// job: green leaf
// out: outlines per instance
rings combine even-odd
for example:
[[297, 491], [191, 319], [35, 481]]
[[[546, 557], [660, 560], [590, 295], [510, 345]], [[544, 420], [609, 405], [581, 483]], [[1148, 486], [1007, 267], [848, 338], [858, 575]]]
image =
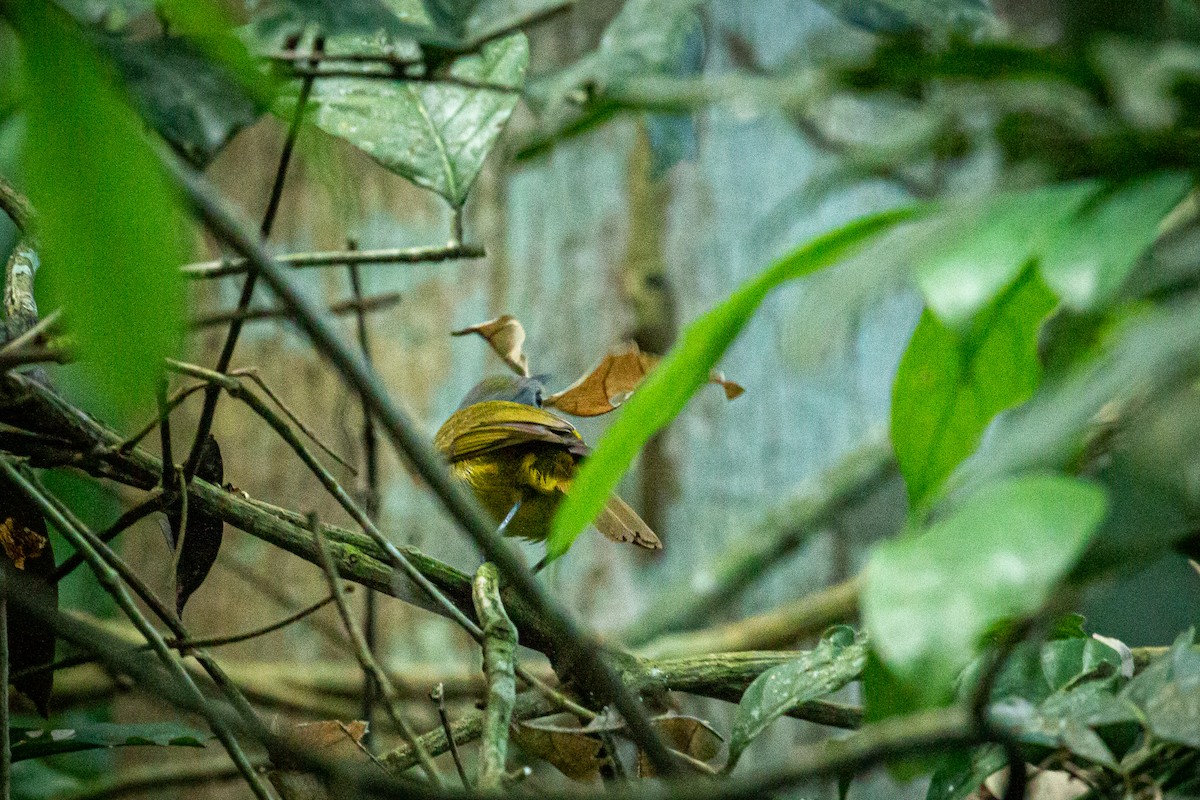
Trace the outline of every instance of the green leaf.
[[921, 31], [970, 34], [980, 30], [995, 20], [987, 0], [818, 0], [821, 4], [846, 21], [872, 31], [894, 33]]
[[185, 158], [198, 167], [206, 166], [237, 132], [255, 122], [266, 108], [255, 99], [232, 74], [190, 41], [177, 35], [137, 41], [109, 38], [102, 40], [104, 49], [120, 68], [132, 97], [144, 119]]
[[837, 626], [823, 636], [818, 646], [795, 660], [768, 670], [752, 682], [741, 698], [732, 727], [726, 771], [732, 770], [748, 744], [778, 718], [800, 705], [836, 691], [859, 677], [865, 665], [867, 650], [864, 638], [846, 626]]
[[405, 3], [394, 3], [382, 0], [281, 0], [260, 20], [267, 28], [297, 32], [309, 25], [314, 26], [327, 36], [384, 34], [438, 47], [453, 47], [459, 43], [457, 38], [434, 27], [421, 15], [409, 13]]
[[461, 207], [472, 184], [517, 103], [528, 60], [528, 42], [520, 33], [487, 44], [479, 55], [457, 59], [449, 71], [455, 77], [473, 82], [512, 87], [514, 91], [471, 88], [449, 84], [406, 82], [352, 78], [318, 80], [313, 89], [311, 119], [321, 129], [353, 144], [390, 170], [440, 194], [454, 207]]
[[1037, 347], [1039, 326], [1054, 306], [1054, 299], [1030, 269], [977, 316], [968, 332], [958, 333], [946, 326], [927, 310], [922, 316], [898, 369], [894, 385], [891, 418], [892, 439], [899, 467], [908, 488], [911, 507], [918, 508], [927, 503], [954, 468], [975, 449], [985, 429], [996, 414], [1030, 398], [1041, 376]]
[[1089, 182], [1044, 186], [1030, 191], [991, 198], [977, 206], [948, 213], [938, 242], [914, 265], [916, 280], [932, 311], [949, 326], [958, 329], [965, 327], [1041, 252], [1047, 241], [1071, 220], [1077, 210], [1099, 190], [1099, 183]]
[[163, 746], [204, 747], [213, 736], [178, 723], [151, 723], [129, 724], [91, 723], [70, 728], [11, 729], [13, 762], [71, 752], [129, 746]]
[[642, 446], [679, 414], [693, 394], [706, 383], [712, 369], [770, 291], [782, 283], [803, 277], [829, 266], [883, 232], [928, 210], [924, 205], [910, 205], [864, 217], [823, 235], [792, 252], [735, 291], [728, 299], [687, 326], [676, 345], [621, 408], [616, 419], [583, 464], [563, 502], [559, 506], [547, 544], [547, 560], [560, 557], [600, 511]]
[[1169, 742], [1200, 749], [1200, 654], [1193, 648], [1194, 632], [1188, 631], [1178, 637], [1170, 651], [1126, 687], [1125, 697], [1143, 708], [1148, 726], [1156, 737]]
[[11, 13], [25, 48], [27, 129], [24, 151], [29, 194], [39, 212], [43, 266], [38, 278], [53, 306], [62, 305], [77, 344], [78, 355], [105, 399], [125, 414], [151, 404], [163, 357], [173, 354], [179, 339], [183, 309], [183, 286], [178, 267], [188, 256], [186, 221], [138, 119], [109, 80], [107, 67], [64, 14], [45, 3], [18, 4]]
[[1156, 238], [1160, 222], [1181, 200], [1191, 185], [1191, 176], [1179, 173], [1161, 173], [1141, 178], [1106, 192], [1088, 204], [1070, 225], [1061, 226], [1052, 236], [1039, 263], [1045, 281], [1067, 305], [1078, 311], [1092, 310], [1108, 301], [1122, 284], [1137, 260]]
[[1049, 686], [1055, 690], [1066, 688], [1087, 676], [1116, 674], [1122, 666], [1120, 654], [1111, 647], [1095, 639], [1089, 637], [1068, 639], [1051, 642], [1044, 646], [1041, 653], [1043, 671]]
[[861, 602], [863, 622], [881, 661], [910, 692], [917, 703], [926, 706], [942, 704], [951, 698], [955, 678], [978, 651], [983, 635], [1003, 620], [1035, 612], [1071, 567], [1105, 515], [1105, 497], [1098, 487], [1079, 480], [1054, 476], [1021, 477], [984, 487], [962, 502], [953, 513], [922, 532], [877, 545], [866, 567]]
[[994, 744], [989, 744], [967, 752], [956, 752], [947, 757], [933, 775], [926, 796], [926, 800], [964, 800], [975, 792], [987, 778], [1007, 765], [1007, 759], [1002, 746]]

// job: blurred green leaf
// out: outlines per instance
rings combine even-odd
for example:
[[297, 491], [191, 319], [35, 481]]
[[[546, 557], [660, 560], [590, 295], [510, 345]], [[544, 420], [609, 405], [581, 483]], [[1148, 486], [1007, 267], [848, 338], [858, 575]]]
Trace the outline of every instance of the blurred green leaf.
[[[461, 206], [487, 155], [493, 147], [518, 100], [519, 92], [465, 87], [444, 83], [422, 83], [350, 78], [320, 80], [313, 87], [311, 119], [318, 127], [362, 149], [386, 168], [440, 194], [454, 207]], [[450, 69], [451, 75], [464, 80], [520, 89], [528, 61], [528, 43], [521, 33], [487, 44], [478, 56], [459, 58]]]
[[769, 725], [795, 707], [834, 692], [860, 677], [866, 661], [867, 650], [864, 638], [846, 626], [837, 626], [824, 635], [816, 648], [803, 654], [795, 660], [768, 670], [753, 681], [742, 696], [732, 726], [726, 771], [733, 769], [745, 748]]
[[1057, 690], [1065, 688], [1087, 676], [1116, 674], [1122, 666], [1120, 654], [1111, 647], [1095, 639], [1089, 637], [1065, 639], [1047, 643], [1041, 653], [1043, 671], [1050, 689]]
[[875, 548], [866, 567], [861, 601], [862, 617], [873, 647], [885, 665], [911, 692], [920, 705], [938, 705], [950, 699], [955, 678], [978, 651], [983, 635], [1001, 621], [1037, 611], [1070, 568], [1105, 515], [1105, 497], [1098, 487], [1075, 479], [1053, 476], [1020, 477], [982, 488], [924, 532], [885, 542]]
[[914, 266], [916, 280], [930, 308], [938, 318], [952, 328], [961, 329], [994, 300], [1071, 220], [1078, 209], [1099, 190], [1099, 184], [1090, 182], [1050, 185], [1026, 192], [1000, 195], [973, 206], [947, 211], [941, 238]]
[[1056, 302], [1031, 269], [1026, 274], [977, 314], [968, 331], [959, 333], [945, 326], [930, 312], [925, 310], [900, 363], [893, 388], [891, 419], [892, 440], [900, 470], [905, 479], [912, 509], [927, 503], [959, 462], [973, 451], [994, 415], [1027, 399], [1033, 393], [1041, 374], [1037, 348], [1039, 327]]
[[461, 36], [465, 31], [467, 22], [479, 4], [481, 0], [421, 0], [427, 16], [437, 28], [454, 36]]
[[995, 744], [989, 744], [970, 751], [961, 751], [948, 755], [933, 775], [926, 796], [926, 800], [964, 800], [972, 795], [987, 778], [1007, 765], [1007, 758], [1002, 747]]
[[178, 723], [150, 723], [128, 724], [92, 723], [68, 728], [12, 729], [12, 760], [17, 761], [79, 751], [129, 746], [167, 746], [204, 747], [213, 736]]
[[1194, 631], [1187, 631], [1179, 636], [1168, 653], [1160, 658], [1126, 687], [1123, 696], [1143, 709], [1149, 727], [1155, 736], [1166, 741], [1200, 749], [1200, 653], [1194, 649]]
[[554, 519], [552, 532], [547, 542], [547, 560], [560, 557], [600, 511], [642, 446], [679, 414], [692, 395], [708, 381], [711, 370], [772, 289], [788, 281], [803, 277], [833, 264], [879, 234], [925, 212], [926, 206], [910, 205], [861, 218], [825, 234], [791, 252], [734, 292], [729, 298], [687, 326], [676, 345], [621, 408], [616, 419], [583, 464]]
[[453, 47], [459, 43], [457, 38], [434, 27], [419, 8], [419, 3], [391, 2], [387, 0], [286, 0], [276, 0], [261, 9], [255, 18], [265, 29], [278, 33], [299, 34], [308, 26], [314, 26], [328, 37], [343, 35], [367, 35], [382, 34], [437, 47]]
[[1183, 198], [1191, 184], [1190, 176], [1179, 173], [1161, 173], [1138, 179], [1112, 189], [1093, 199], [1069, 225], [1063, 225], [1053, 232], [1040, 261], [1040, 268], [1047, 285], [1069, 306], [1078, 311], [1092, 310], [1108, 301], [1122, 284], [1137, 260], [1156, 238], [1160, 222]]
[[12, 13], [25, 50], [28, 119], [24, 155], [29, 194], [40, 214], [39, 233], [44, 263], [38, 278], [55, 305], [62, 305], [76, 339], [78, 354], [100, 392], [121, 413], [151, 406], [163, 358], [176, 350], [181, 328], [183, 293], [179, 265], [187, 260], [185, 218], [136, 117], [109, 79], [109, 70], [64, 13], [40, 3], [22, 3]]
[[872, 31], [895, 33], [914, 31], [926, 31], [946, 33], [973, 33], [993, 22], [994, 18], [988, 0], [818, 0], [821, 4], [846, 21]]
[[253, 123], [266, 109], [222, 66], [214, 62], [207, 53], [187, 39], [171, 36], [138, 41], [112, 38], [101, 39], [101, 44], [120, 69], [133, 100], [145, 120], [186, 159], [199, 168], [207, 165], [237, 132]]

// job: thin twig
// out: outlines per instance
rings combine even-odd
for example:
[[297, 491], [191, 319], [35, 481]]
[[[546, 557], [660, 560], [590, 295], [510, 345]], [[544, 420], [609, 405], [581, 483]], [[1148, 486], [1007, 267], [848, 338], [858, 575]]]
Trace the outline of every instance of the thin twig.
[[[168, 503], [167, 495], [160, 490], [152, 493], [140, 503], [126, 511], [111, 525], [104, 531], [96, 536], [100, 541], [107, 543], [137, 522], [151, 514], [165, 509]], [[82, 563], [84, 559], [81, 553], [76, 552], [63, 561], [48, 578], [51, 583], [56, 583], [64, 578]]]
[[4, 356], [7, 352], [22, 349], [38, 343], [45, 344], [42, 340], [48, 337], [49, 333], [58, 326], [62, 317], [62, 309], [56, 309], [50, 313], [14, 338], [10, 339], [0, 350], [0, 357]]
[[[313, 79], [305, 79], [300, 90], [298, 102], [281, 154], [268, 204], [260, 228], [260, 236], [262, 240], [268, 239], [276, 219], [289, 166], [313, 84]], [[185, 481], [190, 482], [198, 467], [213, 422], [220, 393], [216, 386], [210, 386], [206, 393], [197, 429], [184, 470]], [[231, 323], [215, 368], [216, 372], [224, 374], [228, 371], [244, 322], [242, 318], [234, 318]], [[238, 311], [244, 312], [249, 306], [258, 278], [258, 271], [250, 271], [246, 276], [237, 305]], [[314, 52], [323, 50], [323, 40], [319, 35], [313, 45]]]
[[430, 693], [430, 699], [435, 703], [443, 730], [445, 734], [451, 756], [464, 789], [470, 790], [471, 786], [462, 761], [458, 746], [455, 740], [445, 703], [444, 683], [439, 682]]
[[[360, 494], [361, 502], [368, 517], [374, 524], [378, 525], [380, 494], [378, 460], [378, 444], [374, 421], [366, 401], [362, 400], [363, 483]], [[350, 263], [347, 267], [353, 299], [357, 301], [355, 319], [359, 349], [367, 363], [372, 364], [372, 354], [366, 314], [362, 302], [364, 296], [359, 265]], [[377, 598], [373, 590], [367, 589], [365, 596], [363, 628], [368, 648], [374, 657], [377, 652], [378, 640]], [[373, 746], [374, 740], [372, 725], [378, 688], [369, 674], [366, 674], [363, 696], [363, 718], [368, 724], [367, 734], [364, 738], [368, 746]], [[347, 241], [347, 250], [357, 251], [357, 241]]]
[[580, 686], [603, 702], [611, 702], [626, 720], [631, 737], [646, 753], [658, 773], [667, 776], [679, 774], [679, 768], [650, 721], [647, 710], [622, 681], [597, 640], [585, 635], [565, 609], [538, 584], [525, 564], [497, 534], [495, 524], [468, 488], [454, 480], [429, 441], [392, 400], [376, 373], [333, 331], [313, 302], [295, 286], [287, 270], [269, 256], [258, 241], [250, 237], [214, 193], [207, 181], [173, 156], [166, 156], [166, 163], [196, 211], [217, 236], [249, 260], [284, 305], [291, 309], [297, 324], [309, 336], [317, 350], [328, 359], [348, 383], [371, 403], [372, 410], [397, 451], [412, 464], [446, 509], [488, 559], [497, 565], [506, 581], [548, 623], [556, 642], [561, 665], [575, 676]]
[[391, 69], [377, 70], [369, 67], [363, 68], [322, 68], [292, 67], [288, 72], [288, 77], [308, 80], [349, 79], [380, 80], [404, 83], [419, 83], [447, 85], [476, 90], [512, 94], [518, 94], [522, 89], [518, 86], [478, 81], [449, 74], [428, 75], [399, 72]]
[[[213, 313], [196, 317], [189, 322], [191, 329], [202, 329], [226, 324], [239, 318], [244, 322], [265, 321], [287, 319], [289, 315], [285, 308], [269, 308], [267, 309], [250, 309], [243, 311], [236, 310]], [[362, 311], [371, 312], [383, 310], [393, 307], [401, 301], [401, 292], [389, 292], [379, 295], [342, 301], [329, 305], [328, 314], [335, 316], [344, 316], [356, 314]]]
[[340, 455], [328, 445], [290, 408], [258, 373], [256, 368], [246, 368], [232, 371], [228, 374], [232, 377], [243, 377], [247, 378], [256, 384], [266, 397], [272, 401], [295, 427], [299, 429], [303, 434], [319, 448], [352, 474], [357, 475], [357, 471], [346, 458]]
[[[13, 484], [39, 506], [48, 519], [85, 558], [99, 581], [118, 606], [150, 644], [171, 675], [186, 691], [190, 699], [204, 714], [216, 736], [239, 768], [243, 778], [260, 800], [275, 800], [274, 793], [269, 790], [222, 718], [212, 711], [206, 698], [161, 636], [141, 612], [132, 598], [122, 585], [117, 571], [111, 563], [111, 551], [84, 529], [77, 528], [62, 513], [56, 504], [52, 502], [41, 492], [6, 458], [0, 458], [0, 468]], [[100, 554], [107, 552], [108, 558]]]
[[[290, 593], [273, 578], [258, 573], [247, 564], [235, 558], [226, 558], [221, 561], [226, 569], [238, 576], [245, 583], [282, 608], [288, 610], [295, 610], [298, 602]], [[346, 640], [339, 626], [333, 624], [322, 618], [309, 616], [305, 618], [306, 622], [329, 643], [335, 647], [340, 648], [346, 644]]]
[[23, 235], [29, 235], [35, 220], [35, 213], [32, 205], [24, 195], [15, 189], [9, 181], [0, 176], [0, 207], [10, 218]]
[[[336, 266], [347, 264], [365, 265], [438, 263], [453, 260], [485, 258], [484, 248], [474, 245], [449, 245], [445, 246], [346, 251], [324, 251], [286, 254], [278, 257], [276, 262], [295, 268], [310, 268]], [[250, 270], [246, 258], [227, 259], [195, 263], [180, 268], [185, 277], [195, 279], [209, 279], [244, 274]]]
[[[165, 639], [168, 646], [185, 654], [194, 649], [218, 647], [247, 641], [267, 635], [291, 625], [305, 618], [333, 602], [333, 596], [327, 597], [279, 621], [241, 634], [203, 639], [180, 640], [175, 638]], [[37, 665], [20, 670], [13, 677], [18, 679], [48, 672], [53, 672], [94, 662], [97, 658], [86, 654], [63, 658], [47, 664]], [[150, 649], [149, 644], [134, 649]]]
[[355, 655], [363, 669], [370, 672], [383, 694], [386, 706], [393, 721], [416, 752], [420, 764], [432, 783], [438, 786], [442, 785], [440, 774], [432, 758], [420, 743], [419, 738], [401, 711], [401, 698], [387, 675], [369, 651], [362, 632], [349, 608], [342, 583], [315, 514], [309, 514], [309, 522], [330, 590], [346, 631], [354, 647]]
[[476, 785], [480, 791], [495, 791], [501, 788], [505, 770], [508, 739], [516, 693], [514, 667], [515, 650], [517, 645], [517, 630], [504, 609], [499, 593], [499, 573], [494, 564], [486, 562], [477, 570], [473, 584], [473, 597], [477, 614], [484, 631], [484, 671], [487, 678], [488, 688], [479, 772]]
[[[8, 688], [10, 683], [10, 647], [8, 625], [8, 578], [0, 573], [0, 687], [3, 687], [3, 702], [0, 702], [0, 800], [11, 800], [11, 774], [12, 760], [9, 715]], [[5, 564], [0, 572], [9, 568]]]

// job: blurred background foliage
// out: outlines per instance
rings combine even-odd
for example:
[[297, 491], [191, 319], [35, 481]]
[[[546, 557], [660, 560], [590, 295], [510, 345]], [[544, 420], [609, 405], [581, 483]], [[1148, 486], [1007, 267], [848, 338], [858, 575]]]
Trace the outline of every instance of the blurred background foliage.
[[[82, 364], [48, 369], [69, 397], [130, 430], [151, 412], [163, 354], [212, 365], [225, 331], [195, 324], [200, 316], [234, 308], [238, 279], [179, 281], [176, 264], [218, 254], [196, 228], [184, 228], [179, 201], [160, 175], [151, 141], [160, 140], [208, 175], [250, 220], [262, 215], [297, 98], [310, 97], [270, 244], [281, 253], [442, 245], [451, 240], [484, 247], [486, 258], [363, 267], [362, 293], [401, 299], [371, 317], [374, 362], [392, 392], [431, 434], [478, 378], [504, 368], [481, 344], [448, 333], [506, 312], [523, 321], [532, 368], [561, 389], [625, 339], [656, 355], [691, 341], [748, 391], [734, 402], [702, 391], [660, 432], [647, 427], [687, 365], [678, 356], [628, 404], [620, 423], [649, 437], [620, 487], [667, 543], [651, 556], [584, 535], [545, 574], [553, 592], [601, 632], [666, 654], [689, 645], [684, 631], [781, 609], [866, 571], [861, 610], [871, 639], [867, 710], [880, 716], [947, 700], [959, 673], [1000, 619], [1038, 612], [1069, 573], [1088, 629], [1136, 645], [1168, 645], [1198, 620], [1200, 580], [1184, 558], [1200, 506], [1196, 296], [1200, 249], [1192, 184], [1200, 152], [1200, 7], [1192, 0], [1143, 3], [985, 0], [597, 0], [572, 6], [521, 32], [508, 25], [556, 10], [538, 1], [365, 0], [228, 3], [65, 0], [57, 5], [2, 3], [12, 27], [0, 26], [0, 172], [34, 199], [44, 243], [40, 307], [64, 309]], [[320, 597], [321, 572], [248, 536], [234, 534], [188, 609], [188, 626], [202, 633], [249, 629]], [[252, 366], [321, 437], [360, 463], [359, 403], [288, 326], [249, 324], [233, 366]], [[228, 402], [215, 419], [229, 482], [257, 498], [345, 524], [344, 516], [269, 430]], [[1083, 676], [1113, 654], [1072, 651], [1031, 685], [1006, 673], [994, 697], [1020, 706], [1030, 740], [1110, 769], [1129, 718], [1109, 713], [1102, 751], [1087, 734], [1065, 743], [1038, 727]], [[382, 661], [417, 676], [475, 664], [465, 637], [443, 619], [392, 601], [380, 606]], [[478, 557], [405, 469], [384, 456], [381, 528], [468, 571]], [[318, 630], [335, 621], [329, 608], [306, 625], [227, 649], [234, 662], [348, 663]], [[136, 495], [56, 472], [46, 479], [87, 520], [101, 527]], [[152, 519], [122, 536], [121, 551], [156, 587], [170, 586], [170, 556]], [[30, 797], [43, 797], [75, 779], [131, 756], [23, 763]], [[783, 720], [744, 752], [739, 772], [777, 763], [815, 728]], [[298, 271], [306, 293], [326, 305], [351, 297], [351, 280], [341, 268]], [[62, 607], [111, 611], [80, 572], [63, 586]], [[1007, 584], [984, 556], [1013, 550], [1043, 573]], [[94, 705], [92, 720], [144, 718], [145, 702], [123, 695]], [[688, 700], [688, 710], [751, 739], [729, 704]], [[1105, 696], [1134, 702], [1166, 668], [1145, 679], [1106, 675]], [[331, 62], [307, 62], [320, 32], [324, 54], [372, 56], [313, 81]], [[838, 260], [798, 246], [829, 230], [843, 237]], [[955, 767], [987, 775], [997, 754], [976, 753], [976, 764], [941, 766], [931, 797]], [[866, 656], [835, 636], [819, 646], [858, 665]], [[594, 486], [618, 480], [627, 464], [604, 456]], [[854, 791], [895, 794], [894, 777], [880, 772]], [[1185, 640], [1174, 651], [1179, 680], [1197, 675]], [[593, 443], [613, 424], [603, 417], [579, 425]], [[860, 236], [843, 225], [871, 213], [879, 225]], [[17, 229], [0, 217], [0, 249], [16, 246]], [[176, 431], [192, 431], [199, 403], [184, 406]], [[1153, 729], [1171, 743], [1200, 746], [1171, 732], [1174, 718]], [[341, 697], [323, 710], [352, 716], [355, 705]], [[749, 639], [753, 648], [794, 644], [786, 637]], [[636, 449], [619, 430], [602, 447]], [[436, 725], [433, 706], [420, 706], [422, 728]]]

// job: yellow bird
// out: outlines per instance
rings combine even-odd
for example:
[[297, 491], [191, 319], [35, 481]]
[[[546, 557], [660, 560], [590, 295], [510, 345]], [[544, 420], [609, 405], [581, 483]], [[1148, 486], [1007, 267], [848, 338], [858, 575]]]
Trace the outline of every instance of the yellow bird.
[[[435, 447], [450, 464], [453, 475], [467, 484], [506, 535], [540, 542], [548, 538], [554, 513], [571, 484], [579, 463], [590, 451], [573, 424], [541, 408], [545, 389], [536, 377], [496, 376], [481, 381], [467, 395], [457, 410], [441, 427], [435, 437]], [[661, 541], [632, 508], [614, 494], [594, 525], [608, 538], [654, 550], [661, 549]]]

